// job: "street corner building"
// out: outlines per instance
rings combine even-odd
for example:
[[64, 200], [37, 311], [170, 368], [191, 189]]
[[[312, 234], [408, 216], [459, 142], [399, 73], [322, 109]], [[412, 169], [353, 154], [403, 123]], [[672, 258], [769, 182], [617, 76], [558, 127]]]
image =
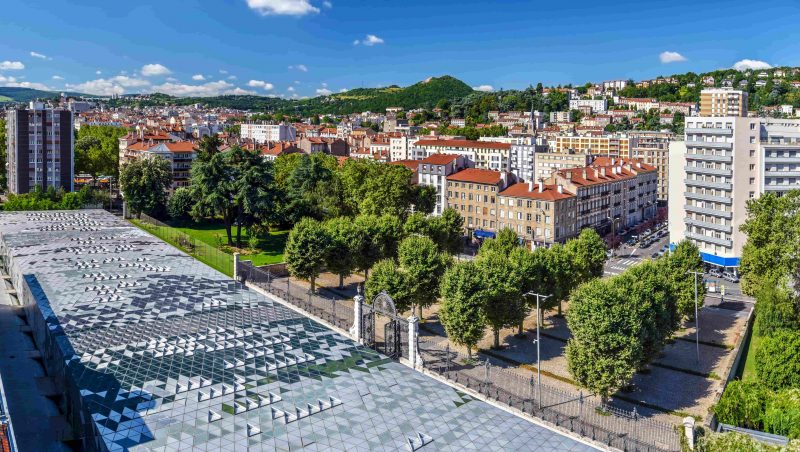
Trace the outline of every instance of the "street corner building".
[[0, 254], [22, 302], [47, 371], [65, 397], [62, 405], [77, 444], [84, 450], [464, 450], [590, 450], [591, 446], [479, 400], [371, 350], [264, 295], [255, 292], [111, 214], [100, 210], [0, 213]]

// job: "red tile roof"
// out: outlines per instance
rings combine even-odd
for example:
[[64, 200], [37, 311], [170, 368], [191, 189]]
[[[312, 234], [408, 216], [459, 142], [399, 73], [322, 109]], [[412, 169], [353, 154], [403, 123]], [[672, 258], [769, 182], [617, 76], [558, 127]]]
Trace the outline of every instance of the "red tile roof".
[[496, 185], [501, 181], [501, 172], [474, 168], [469, 168], [447, 176], [447, 181], [456, 181]]
[[487, 149], [510, 149], [511, 144], [507, 143], [490, 142], [471, 140], [418, 140], [415, 146], [424, 147], [422, 146], [445, 147], [478, 148]]
[[574, 197], [574, 195], [562, 188], [562, 193], [559, 193], [557, 185], [544, 185], [542, 192], [539, 192], [539, 186], [535, 182], [533, 185], [533, 189], [531, 192], [529, 183], [525, 182], [520, 182], [510, 186], [505, 190], [499, 193], [500, 196], [518, 197], [541, 200], [548, 201], [555, 201]]
[[389, 164], [393, 164], [405, 166], [407, 168], [415, 172], [418, 170], [418, 166], [420, 162], [421, 161], [415, 160], [399, 160], [395, 161], [389, 162]]
[[420, 163], [425, 163], [435, 165], [446, 165], [459, 157], [457, 155], [447, 154], [434, 154], [420, 161]]
[[176, 153], [180, 153], [191, 152], [195, 151], [195, 146], [193, 142], [183, 141], [185, 142], [166, 143], [165, 145], [171, 152]]

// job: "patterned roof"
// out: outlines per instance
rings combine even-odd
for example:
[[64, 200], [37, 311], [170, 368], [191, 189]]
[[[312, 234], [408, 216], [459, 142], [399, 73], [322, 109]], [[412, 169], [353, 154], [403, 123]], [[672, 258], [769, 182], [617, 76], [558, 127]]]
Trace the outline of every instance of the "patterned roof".
[[60, 370], [67, 396], [86, 421], [76, 428], [87, 435], [83, 446], [112, 450], [420, 450], [507, 449], [590, 450], [587, 445], [478, 400], [373, 351], [266, 296], [249, 289], [126, 222], [103, 211], [0, 213], [0, 249], [10, 257], [10, 273], [21, 295], [48, 368]]

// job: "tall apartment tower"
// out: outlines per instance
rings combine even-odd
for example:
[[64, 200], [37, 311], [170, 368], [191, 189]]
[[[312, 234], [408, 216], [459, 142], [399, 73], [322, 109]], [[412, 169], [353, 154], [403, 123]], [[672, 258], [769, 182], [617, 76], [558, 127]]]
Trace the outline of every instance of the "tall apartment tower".
[[[732, 271], [737, 270], [747, 236], [739, 230], [747, 217], [746, 205], [749, 200], [770, 192], [779, 196], [793, 189], [800, 189], [800, 120], [746, 117], [741, 110], [735, 115], [721, 115], [715, 114], [703, 115], [710, 108], [701, 101], [701, 116], [685, 118], [685, 141], [669, 143], [669, 227], [671, 244], [675, 244], [684, 239], [692, 240], [699, 248], [704, 261], [709, 265]], [[730, 103], [732, 109], [744, 108], [747, 100], [744, 96], [739, 101]]]
[[8, 192], [16, 194], [28, 193], [38, 186], [44, 189], [49, 187], [62, 188], [68, 191], [73, 191], [74, 138], [73, 131], [73, 114], [70, 110], [45, 108], [42, 103], [31, 102], [29, 108], [9, 110], [6, 115], [7, 149], [7, 158]]
[[718, 117], [739, 116], [747, 116], [748, 102], [748, 93], [743, 91], [724, 88], [710, 88], [701, 91], [700, 108], [700, 116]]

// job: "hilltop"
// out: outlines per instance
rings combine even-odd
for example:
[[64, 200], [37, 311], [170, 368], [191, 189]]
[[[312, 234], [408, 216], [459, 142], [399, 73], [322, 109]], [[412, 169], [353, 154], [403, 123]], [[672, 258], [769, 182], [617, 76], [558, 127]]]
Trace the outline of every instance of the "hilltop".
[[[38, 99], [50, 99], [59, 97], [62, 92], [53, 92], [29, 88], [15, 87], [0, 87], [0, 102], [27, 102]], [[73, 92], [66, 92], [67, 96], [86, 97], [91, 96], [86, 94]]]

